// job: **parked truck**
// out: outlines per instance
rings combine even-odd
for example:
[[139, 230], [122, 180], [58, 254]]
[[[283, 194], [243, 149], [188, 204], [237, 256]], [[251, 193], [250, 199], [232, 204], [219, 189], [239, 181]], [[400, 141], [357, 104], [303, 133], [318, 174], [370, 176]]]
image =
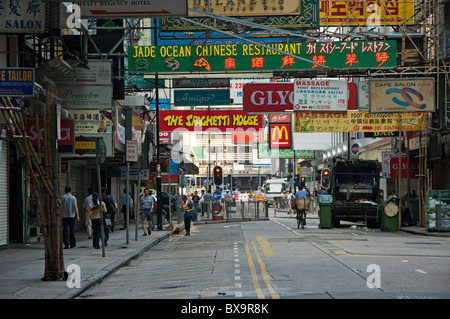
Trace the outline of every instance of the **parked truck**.
[[341, 220], [357, 222], [363, 222], [369, 227], [376, 227], [377, 209], [380, 199], [380, 163], [376, 160], [351, 160], [333, 159], [330, 174], [330, 180], [329, 191], [333, 197], [332, 211], [334, 226], [339, 227]]

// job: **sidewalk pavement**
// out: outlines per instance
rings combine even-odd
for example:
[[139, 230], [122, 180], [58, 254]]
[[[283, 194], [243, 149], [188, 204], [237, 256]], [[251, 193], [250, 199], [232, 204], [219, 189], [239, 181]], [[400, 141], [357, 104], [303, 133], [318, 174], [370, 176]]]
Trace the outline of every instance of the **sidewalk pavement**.
[[[140, 222], [138, 230], [138, 241], [135, 240], [135, 225], [132, 219], [129, 229], [129, 241], [126, 245], [126, 230], [119, 230], [120, 224], [110, 236], [108, 244], [105, 248], [105, 257], [102, 257], [102, 249], [93, 249], [92, 241], [85, 232], [76, 233], [77, 247], [70, 249], [64, 249], [64, 264], [66, 268], [71, 264], [79, 264], [81, 275], [81, 288], [69, 288], [64, 280], [52, 281], [42, 281], [45, 267], [44, 241], [38, 241], [28, 244], [12, 244], [8, 249], [0, 250], [0, 299], [68, 299], [75, 298], [94, 285], [102, 280], [115, 271], [163, 240], [169, 238], [174, 231], [165, 230], [161, 231], [153, 230], [150, 236], [143, 236], [143, 231]], [[173, 229], [184, 230], [184, 224], [179, 224], [175, 221]], [[162, 228], [167, 229], [167, 222]]]

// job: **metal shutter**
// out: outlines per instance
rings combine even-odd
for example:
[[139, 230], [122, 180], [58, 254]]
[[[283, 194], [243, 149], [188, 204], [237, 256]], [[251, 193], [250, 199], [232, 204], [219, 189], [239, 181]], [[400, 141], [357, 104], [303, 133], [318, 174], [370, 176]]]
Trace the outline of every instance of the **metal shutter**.
[[0, 143], [1, 152], [0, 153], [0, 247], [8, 244], [8, 178], [8, 160], [7, 156], [8, 150], [8, 142], [1, 140]]

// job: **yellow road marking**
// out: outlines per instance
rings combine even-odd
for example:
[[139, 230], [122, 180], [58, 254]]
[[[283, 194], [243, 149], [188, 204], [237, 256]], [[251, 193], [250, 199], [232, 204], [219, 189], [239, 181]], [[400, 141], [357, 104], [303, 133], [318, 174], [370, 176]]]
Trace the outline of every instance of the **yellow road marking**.
[[280, 297], [276, 292], [272, 285], [270, 283], [270, 277], [266, 270], [265, 264], [264, 263], [261, 258], [261, 257], [258, 252], [256, 245], [253, 241], [252, 243], [253, 247], [256, 255], [256, 257], [260, 266], [262, 276], [266, 286], [270, 293], [272, 297], [272, 299], [280, 299]]
[[275, 254], [270, 244], [266, 238], [262, 236], [256, 236], [256, 240], [261, 248], [262, 251], [266, 258], [267, 257], [275, 257]]
[[260, 287], [257, 276], [256, 271], [252, 258], [248, 243], [244, 243], [247, 259], [249, 265], [252, 278], [253, 285], [258, 299], [265, 299], [265, 297]]

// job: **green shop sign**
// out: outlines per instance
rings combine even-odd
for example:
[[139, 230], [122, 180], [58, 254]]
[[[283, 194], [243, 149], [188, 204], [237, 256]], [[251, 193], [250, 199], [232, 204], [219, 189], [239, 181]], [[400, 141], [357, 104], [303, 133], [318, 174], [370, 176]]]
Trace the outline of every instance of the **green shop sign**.
[[265, 143], [258, 143], [258, 159], [267, 159], [276, 158], [287, 159], [294, 158], [294, 151], [295, 153], [295, 158], [300, 159], [300, 158], [305, 159], [315, 159], [314, 150], [297, 150], [276, 148], [270, 148], [267, 142]]
[[[308, 70], [318, 68], [322, 65], [332, 68], [344, 69], [367, 68], [391, 68], [397, 66], [396, 50], [396, 41], [385, 41], [320, 42], [304, 43], [284, 43], [266, 44], [269, 48], [254, 44], [241, 44], [191, 45], [147, 46], [128, 46], [128, 66], [130, 72], [149, 73], [157, 72], [168, 73], [215, 72], [237, 72], [260, 71], [289, 70]], [[316, 64], [293, 57], [292, 55], [315, 62]]]

